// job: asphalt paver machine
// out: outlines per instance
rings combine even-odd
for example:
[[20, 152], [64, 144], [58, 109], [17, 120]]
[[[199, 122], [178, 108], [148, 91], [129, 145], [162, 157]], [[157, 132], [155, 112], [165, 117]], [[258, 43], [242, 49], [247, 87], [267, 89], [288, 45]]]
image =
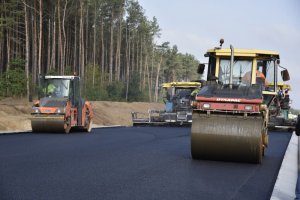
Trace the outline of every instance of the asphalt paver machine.
[[191, 125], [192, 119], [192, 108], [191, 103], [194, 98], [195, 93], [201, 86], [201, 82], [171, 82], [162, 84], [162, 88], [165, 88], [166, 95], [164, 98], [165, 110], [149, 109], [147, 113], [132, 112], [132, 120], [134, 126], [142, 126], [165, 125]]

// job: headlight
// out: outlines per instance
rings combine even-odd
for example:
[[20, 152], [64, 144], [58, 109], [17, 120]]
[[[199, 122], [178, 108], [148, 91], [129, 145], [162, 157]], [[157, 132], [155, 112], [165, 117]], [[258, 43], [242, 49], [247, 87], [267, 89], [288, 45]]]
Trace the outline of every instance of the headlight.
[[253, 109], [253, 106], [249, 105], [248, 105], [243, 108], [248, 111], [249, 111]]
[[33, 108], [33, 112], [35, 113], [39, 113], [39, 111], [40, 113], [39, 108]]
[[204, 104], [203, 104], [202, 108], [205, 109], [209, 109], [210, 108], [210, 104], [206, 103]]
[[56, 113], [60, 113], [58, 114], [62, 113], [65, 113], [65, 108], [57, 108]]

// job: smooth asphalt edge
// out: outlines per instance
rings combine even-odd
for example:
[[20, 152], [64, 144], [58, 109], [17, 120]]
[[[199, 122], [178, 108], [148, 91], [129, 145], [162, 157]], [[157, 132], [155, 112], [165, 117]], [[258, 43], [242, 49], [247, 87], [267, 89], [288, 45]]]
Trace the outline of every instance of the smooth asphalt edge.
[[[14, 131], [2, 131], [1, 130], [0, 135], [11, 134], [17, 134], [30, 133], [33, 131], [31, 130], [16, 130]], [[117, 125], [106, 126], [102, 125], [93, 125], [93, 129], [106, 128], [118, 128], [125, 127], [127, 126]]]
[[[300, 165], [298, 165], [298, 153], [300, 150], [299, 145], [300, 147], [300, 144], [297, 136], [293, 133], [288, 146], [279, 172], [277, 178], [275, 185], [273, 189], [272, 195], [270, 199], [273, 200], [279, 200], [286, 199], [284, 200], [292, 199], [290, 200], [295, 199], [296, 195], [296, 188], [298, 176], [298, 167], [300, 167]], [[0, 135], [7, 134], [11, 134], [30, 133], [31, 131], [32, 130], [27, 130], [25, 131], [4, 131], [0, 132]], [[110, 128], [127, 127], [125, 126], [115, 125], [117, 126], [94, 126], [93, 128], [97, 129], [100, 128]]]
[[293, 133], [286, 151], [280, 170], [278, 174], [276, 182], [272, 193], [271, 200], [291, 200], [295, 199], [296, 195], [296, 188], [298, 176], [298, 160], [299, 142], [298, 138], [295, 133]]

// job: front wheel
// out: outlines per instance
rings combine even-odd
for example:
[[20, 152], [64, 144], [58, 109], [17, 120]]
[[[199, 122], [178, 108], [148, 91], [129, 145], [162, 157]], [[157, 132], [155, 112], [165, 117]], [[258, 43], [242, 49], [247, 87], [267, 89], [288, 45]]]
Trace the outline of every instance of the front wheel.
[[262, 159], [264, 156], [265, 152], [265, 148], [263, 142], [263, 138], [261, 135], [260, 140], [258, 144], [260, 146], [258, 147], [259, 149], [257, 157], [257, 164], [261, 164], [262, 163]]
[[86, 112], [85, 121], [84, 130], [87, 132], [91, 132], [92, 128], [92, 118], [91, 120], [89, 111]]
[[66, 118], [64, 125], [64, 129], [65, 133], [69, 133], [71, 129], [71, 117], [70, 116]]

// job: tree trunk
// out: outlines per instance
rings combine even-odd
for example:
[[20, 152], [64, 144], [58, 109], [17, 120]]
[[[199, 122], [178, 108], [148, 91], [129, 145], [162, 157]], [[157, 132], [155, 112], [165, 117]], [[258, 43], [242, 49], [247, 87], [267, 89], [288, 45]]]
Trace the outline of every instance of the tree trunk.
[[56, 9], [55, 7], [53, 22], [53, 26], [52, 41], [52, 54], [51, 59], [52, 57], [51, 62], [51, 69], [55, 70], [56, 62], [56, 18], [55, 20], [56, 14]]
[[30, 99], [30, 95], [29, 80], [29, 53], [30, 49], [29, 42], [29, 34], [28, 19], [27, 4], [26, 6], [25, 0], [23, 1], [24, 5], [24, 10], [25, 18], [24, 16], [25, 28], [25, 41], [26, 45], [25, 52], [25, 65], [26, 81], [26, 86], [27, 92], [26, 92], [28, 101]]
[[73, 64], [73, 72], [75, 72], [79, 74], [80, 72], [77, 65], [78, 61], [77, 50], [77, 42], [78, 44], [77, 37], [77, 17], [75, 17], [75, 26], [74, 30], [75, 28], [74, 33], [75, 31], [74, 35], [75, 33], [74, 38], [74, 43], [73, 58], [74, 56], [73, 61], [74, 59]]
[[[71, 52], [70, 44], [72, 44], [70, 40], [71, 40], [72, 36], [71, 38], [70, 30], [68, 28], [66, 31], [65, 45], [64, 49], [65, 47], [65, 67], [70, 66], [71, 66], [71, 60], [75, 59], [73, 58], [73, 54]], [[70, 70], [71, 73], [72, 71], [72, 69], [68, 69]], [[73, 72], [74, 74], [74, 71]]]
[[158, 100], [158, 91], [159, 81], [160, 69], [162, 61], [162, 55], [158, 64], [156, 77], [155, 90], [155, 102], [159, 101]]
[[150, 80], [151, 76], [150, 78], [149, 68], [147, 60], [147, 55], [146, 58], [146, 67], [147, 75], [148, 89], [149, 102], [153, 101], [152, 100], [151, 89], [151, 84]]
[[88, 32], [89, 34], [88, 30], [89, 32], [89, 20], [88, 22], [89, 16], [89, 6], [87, 6], [86, 11], [86, 20], [85, 35], [85, 50], [84, 63], [87, 64], [88, 62], [88, 37], [89, 39], [88, 35], [89, 36]]
[[58, 35], [59, 39], [58, 37], [59, 42], [58, 55], [58, 71], [60, 75], [62, 75], [63, 63], [62, 64], [63, 55], [62, 38], [62, 34], [61, 21], [61, 17], [60, 4], [60, 0], [57, 1], [58, 15]]
[[143, 78], [142, 81], [143, 79], [142, 91], [145, 90], [146, 84], [146, 71], [148, 67], [148, 55], [147, 54], [145, 58], [144, 69], [143, 74]]
[[[6, 72], [9, 72], [10, 68], [10, 31], [8, 26], [6, 24], [4, 33], [6, 40], [6, 42], [5, 39], [3, 40], [7, 43], [5, 44], [6, 46]], [[6, 96], [9, 95], [9, 88], [6, 86], [5, 94]], [[4, 17], [5, 19], [9, 17], [8, 16], [7, 17], [5, 12]], [[5, 79], [9, 79], [8, 75], [7, 73]], [[4, 3], [5, 5], [5, 0]], [[5, 61], [4, 64], [5, 66]], [[4, 57], [5, 59], [5, 56]]]
[[131, 63], [131, 65], [132, 73], [136, 72], [135, 71], [135, 63], [134, 62], [135, 58], [135, 54], [134, 51], [135, 53], [134, 49], [135, 51], [134, 46], [135, 42], [134, 41], [134, 36], [132, 36], [132, 40], [130, 40], [130, 46], [131, 50], [129, 51], [131, 51], [129, 55], [130, 55]]
[[84, 19], [83, 12], [83, 0], [81, 0], [80, 3], [80, 32], [79, 30], [80, 34], [79, 36], [80, 40], [79, 38], [80, 45], [79, 49], [80, 49], [79, 55], [80, 61], [80, 75], [83, 80], [84, 78], [84, 73], [85, 69], [83, 68], [85, 68], [84, 63], [85, 65], [84, 58], [85, 58], [84, 53], [85, 53], [84, 50], [84, 32], [83, 28], [84, 30], [83, 17]]
[[128, 101], [128, 97], [129, 85], [129, 81], [130, 65], [130, 30], [126, 29], [126, 101]]
[[39, 0], [40, 4], [39, 10], [40, 8], [39, 15], [39, 41], [38, 58], [38, 74], [42, 74], [42, 65], [41, 67], [42, 63], [42, 44], [43, 26], [43, 0]]
[[11, 53], [10, 55], [11, 51], [10, 38], [10, 32], [7, 28], [6, 41], [7, 48], [6, 46], [7, 50], [7, 66], [6, 71], [8, 72], [10, 69], [10, 63]]
[[[145, 85], [145, 74], [142, 80], [143, 66], [143, 39], [141, 38], [143, 38], [141, 35], [140, 46], [140, 52], [139, 50], [140, 54], [140, 59], [139, 63], [140, 63], [139, 69], [140, 67], [139, 72], [140, 78], [140, 82], [141, 84], [143, 80], [143, 84], [144, 85], [140, 84], [140, 90], [144, 89]], [[145, 68], [144, 71], [145, 73]]]
[[[36, 84], [37, 84], [37, 72], [38, 74], [37, 65], [37, 56], [38, 54], [37, 49], [38, 51], [37, 43], [38, 45], [37, 36], [37, 27], [36, 12], [34, 11], [38, 10], [36, 8], [36, 1], [34, 0], [33, 23], [33, 33], [32, 52], [32, 62], [33, 74], [32, 72], [33, 79], [33, 83]], [[34, 91], [35, 93], [35, 89], [34, 87]]]
[[48, 36], [47, 47], [48, 45], [47, 52], [47, 64], [46, 73], [48, 73], [50, 66], [51, 61], [50, 63], [51, 53], [51, 41], [50, 43], [51, 39], [51, 19], [49, 19], [48, 22], [49, 23], [48, 26]]
[[118, 32], [117, 43], [116, 52], [115, 67], [116, 65], [115, 72], [115, 80], [119, 81], [120, 79], [120, 75], [121, 71], [120, 67], [122, 66], [120, 66], [121, 60], [121, 55], [120, 57], [121, 51], [121, 44], [122, 28], [122, 15], [120, 15], [119, 21]]
[[[153, 81], [154, 67], [154, 46], [152, 49], [151, 65], [150, 82], [151, 92], [152, 93]], [[152, 94], [151, 95], [151, 100], [152, 98]]]
[[101, 47], [101, 82], [103, 82], [105, 73], [105, 54], [104, 49], [105, 51], [104, 44], [104, 33], [103, 29], [104, 29], [103, 23], [103, 19], [102, 17], [100, 21], [101, 23], [100, 33]]
[[[4, 66], [5, 65], [4, 60], [5, 56], [4, 55], [4, 51], [5, 53], [4, 47], [6, 44], [5, 45], [5, 41], [4, 37], [0, 37], [0, 74], [1, 76], [4, 71], [5, 71]], [[0, 18], [2, 18], [0, 19], [5, 18], [5, 14], [4, 12], [0, 12]], [[0, 20], [0, 27], [4, 27], [4, 22], [3, 20]], [[0, 29], [2, 34], [3, 32], [4, 34], [4, 32], [3, 28]]]
[[[140, 69], [139, 58], [139, 34], [137, 34], [136, 45], [135, 54], [136, 52], [136, 63], [135, 61], [136, 65], [136, 71], [138, 77], [139, 75], [138, 74]], [[140, 90], [140, 85], [139, 88]]]
[[109, 62], [109, 83], [112, 83], [113, 71], [113, 47], [114, 27], [113, 21], [114, 19], [114, 9], [112, 8], [110, 29], [110, 45]]
[[65, 23], [66, 7], [67, 9], [68, 0], [66, 0], [65, 3], [63, 13], [62, 27], [63, 35], [63, 39], [62, 54], [61, 64], [62, 66], [62, 74], [65, 74], [66, 57], [66, 38]]
[[94, 15], [93, 30], [93, 68], [92, 83], [93, 89], [95, 85], [95, 77], [96, 61], [96, 21], [97, 17], [96, 13], [97, 9], [97, 7], [95, 4], [94, 11]]

